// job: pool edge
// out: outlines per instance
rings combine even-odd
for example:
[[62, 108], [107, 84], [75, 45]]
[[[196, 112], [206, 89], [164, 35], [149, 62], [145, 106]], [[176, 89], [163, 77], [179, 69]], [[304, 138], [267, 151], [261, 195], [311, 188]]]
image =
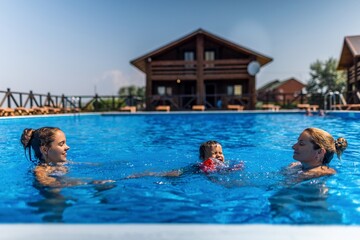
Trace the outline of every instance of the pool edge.
[[172, 239], [177, 240], [190, 239], [205, 240], [220, 239], [224, 240], [231, 239], [239, 239], [239, 237], [244, 237], [244, 239], [258, 240], [263, 239], [269, 240], [290, 239], [302, 239], [313, 240], [323, 239], [332, 240], [345, 239], [349, 240], [356, 239], [360, 236], [360, 227], [356, 226], [330, 225], [281, 225], [259, 224], [231, 225], [205, 224], [0, 224], [1, 236], [8, 240], [33, 239], [49, 239], [49, 237], [53, 240], [62, 239], [83, 239], [92, 240], [105, 239], [109, 240], [122, 239], [135, 240], [142, 239], [151, 240]]

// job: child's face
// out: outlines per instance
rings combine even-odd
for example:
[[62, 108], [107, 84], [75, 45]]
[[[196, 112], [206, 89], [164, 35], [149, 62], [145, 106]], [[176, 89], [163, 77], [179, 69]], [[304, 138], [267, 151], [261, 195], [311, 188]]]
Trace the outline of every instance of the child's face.
[[66, 139], [65, 134], [61, 131], [57, 131], [54, 136], [54, 140], [48, 148], [45, 148], [44, 153], [47, 157], [44, 157], [45, 161], [54, 163], [63, 162], [67, 161], [67, 152], [70, 148], [66, 143]]
[[205, 160], [209, 158], [215, 158], [223, 162], [224, 162], [224, 156], [223, 154], [221, 145], [217, 144], [216, 145], [212, 145], [210, 148], [206, 148], [205, 151]]

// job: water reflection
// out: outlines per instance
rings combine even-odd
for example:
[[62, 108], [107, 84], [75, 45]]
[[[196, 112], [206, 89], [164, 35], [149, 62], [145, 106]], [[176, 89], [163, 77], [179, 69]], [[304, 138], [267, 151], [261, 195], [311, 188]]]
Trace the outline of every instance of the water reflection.
[[299, 183], [290, 187], [284, 188], [274, 193], [269, 199], [271, 215], [274, 223], [299, 224], [342, 224], [342, 215], [338, 212], [334, 210], [327, 200], [329, 196], [329, 189], [322, 178], [308, 181]]
[[[32, 207], [35, 208], [34, 213], [41, 217], [42, 222], [53, 223], [57, 223], [68, 222], [68, 219], [64, 219], [64, 214], [67, 209], [85, 202], [89, 199], [98, 199], [99, 204], [108, 202], [102, 193], [102, 192], [113, 188], [116, 186], [115, 182], [106, 180], [93, 180], [69, 177], [65, 175], [56, 176], [56, 181], [60, 184], [54, 184], [60, 187], [53, 187], [44, 185], [44, 182], [39, 179], [34, 175], [33, 188], [40, 193], [40, 199], [36, 201], [29, 201], [27, 204]], [[83, 192], [79, 189], [85, 190]]]
[[76, 199], [66, 196], [61, 193], [62, 188], [51, 188], [38, 186], [38, 184], [34, 182], [34, 187], [38, 190], [42, 198], [38, 201], [32, 202], [28, 202], [29, 206], [37, 208], [35, 212], [37, 214], [42, 215], [42, 222], [50, 222], [54, 223], [59, 222], [63, 222], [63, 214], [66, 208], [71, 207], [75, 202], [76, 204]]

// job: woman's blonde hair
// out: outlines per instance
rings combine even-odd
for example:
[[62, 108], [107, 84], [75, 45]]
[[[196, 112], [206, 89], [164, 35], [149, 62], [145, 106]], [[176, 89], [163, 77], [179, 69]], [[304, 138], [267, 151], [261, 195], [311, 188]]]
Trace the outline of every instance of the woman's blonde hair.
[[329, 164], [333, 157], [334, 153], [336, 153], [338, 158], [341, 159], [341, 156], [343, 152], [347, 147], [347, 141], [345, 138], [341, 137], [339, 138], [335, 141], [331, 134], [321, 129], [317, 128], [308, 128], [303, 131], [310, 135], [311, 141], [314, 145], [314, 149], [325, 149], [326, 151], [325, 156], [324, 154], [323, 164], [325, 165]]

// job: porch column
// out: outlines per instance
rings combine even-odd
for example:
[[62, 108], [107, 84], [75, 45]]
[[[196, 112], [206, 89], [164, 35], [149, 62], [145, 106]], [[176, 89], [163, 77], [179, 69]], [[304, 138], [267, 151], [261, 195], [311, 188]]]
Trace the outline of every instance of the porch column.
[[[358, 59], [356, 58], [354, 58], [354, 70], [355, 84], [356, 90], [354, 91], [359, 91], [360, 89], [360, 79], [358, 79], [359, 76], [358, 71], [359, 67], [358, 66]], [[354, 96], [354, 99], [356, 99], [356, 96]], [[356, 102], [358, 101], [354, 102], [354, 103], [358, 103]]]
[[256, 98], [256, 80], [255, 76], [253, 76], [249, 75], [249, 94], [250, 92], [249, 100], [249, 104], [250, 110], [255, 110]]
[[146, 101], [145, 99], [146, 106], [146, 110], [151, 110], [152, 91], [152, 87], [151, 68], [151, 58], [148, 58], [146, 61], [146, 84], [145, 95]]
[[196, 101], [198, 105], [202, 105], [205, 104], [205, 94], [204, 77], [203, 73], [204, 51], [204, 39], [202, 34], [197, 35], [196, 46], [196, 50], [197, 66], [197, 70], [196, 68], [197, 74], [197, 85], [196, 91], [197, 97], [197, 101]]

